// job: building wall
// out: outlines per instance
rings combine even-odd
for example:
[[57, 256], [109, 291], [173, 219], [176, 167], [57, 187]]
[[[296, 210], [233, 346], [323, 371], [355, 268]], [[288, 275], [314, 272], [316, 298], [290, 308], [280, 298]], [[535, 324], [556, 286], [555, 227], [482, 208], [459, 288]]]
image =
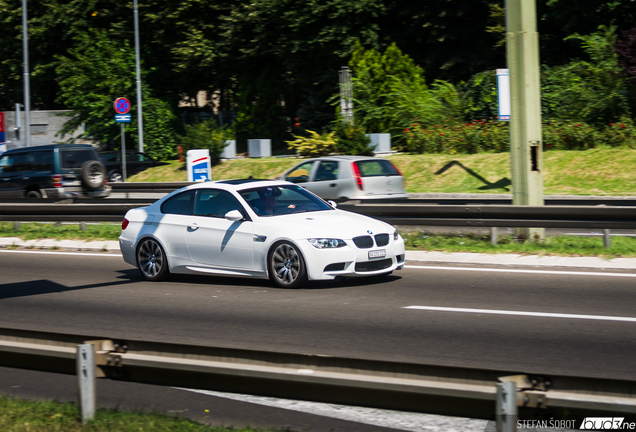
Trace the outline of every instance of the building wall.
[[[31, 146], [45, 145], [54, 143], [67, 142], [68, 138], [73, 138], [72, 143], [94, 144], [93, 140], [78, 139], [83, 131], [77, 130], [72, 135], [56, 136], [68, 119], [64, 114], [70, 112], [66, 110], [39, 110], [30, 112], [31, 134]], [[24, 112], [20, 110], [22, 128], [19, 132], [19, 139], [17, 139], [15, 131], [16, 119], [15, 111], [5, 111], [5, 138], [7, 145], [7, 149], [21, 148], [26, 146], [26, 130], [25, 125]]]

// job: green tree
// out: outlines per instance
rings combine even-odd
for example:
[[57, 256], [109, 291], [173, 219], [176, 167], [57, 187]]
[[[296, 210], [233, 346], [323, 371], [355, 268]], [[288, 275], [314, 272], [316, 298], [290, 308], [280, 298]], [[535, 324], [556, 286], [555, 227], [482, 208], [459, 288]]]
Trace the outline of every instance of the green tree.
[[[133, 50], [127, 41], [114, 41], [105, 30], [93, 30], [86, 33], [78, 34], [75, 38], [77, 46], [69, 50], [69, 56], [58, 56], [56, 71], [60, 78], [60, 102], [71, 110], [70, 118], [61, 131], [62, 135], [68, 133], [85, 124], [88, 136], [103, 142], [115, 141], [120, 135], [120, 125], [114, 121], [113, 103], [116, 98], [128, 96], [132, 100], [136, 93], [135, 82], [135, 59]], [[144, 139], [145, 151], [154, 157], [164, 159], [176, 156], [177, 128], [176, 117], [167, 103], [151, 96], [148, 86], [142, 86], [144, 109]], [[131, 146], [138, 142], [137, 122], [133, 121], [126, 126], [127, 142]], [[138, 108], [133, 104], [131, 111], [133, 119], [137, 118]]]
[[568, 39], [578, 41], [590, 60], [576, 60], [562, 66], [544, 67], [542, 75], [542, 100], [544, 113], [549, 117], [569, 121], [578, 121], [596, 124], [607, 124], [629, 114], [626, 86], [618, 56], [614, 49], [616, 41], [616, 27], [599, 26], [598, 31], [589, 35], [572, 34]]

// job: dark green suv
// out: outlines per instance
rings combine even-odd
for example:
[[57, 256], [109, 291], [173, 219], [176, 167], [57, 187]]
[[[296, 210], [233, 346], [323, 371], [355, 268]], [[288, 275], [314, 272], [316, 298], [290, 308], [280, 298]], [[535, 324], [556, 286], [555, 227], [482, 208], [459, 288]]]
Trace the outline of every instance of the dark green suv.
[[33, 198], [50, 197], [61, 197], [65, 198], [78, 197], [104, 197], [110, 195], [111, 187], [105, 184], [106, 176], [106, 170], [94, 148], [90, 145], [70, 144], [56, 144], [50, 145], [31, 147], [10, 150], [0, 155], [0, 197], [29, 197]]

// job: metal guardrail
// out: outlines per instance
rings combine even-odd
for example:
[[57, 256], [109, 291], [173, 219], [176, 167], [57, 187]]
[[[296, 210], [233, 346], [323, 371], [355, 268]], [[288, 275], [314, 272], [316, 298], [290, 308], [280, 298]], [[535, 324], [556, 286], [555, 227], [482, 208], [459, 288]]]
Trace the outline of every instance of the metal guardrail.
[[[345, 202], [339, 204], [337, 208], [362, 214], [396, 225], [486, 227], [524, 227], [610, 229], [636, 229], [636, 207], [602, 206], [523, 206], [501, 205], [437, 205], [401, 203], [397, 204], [374, 204]], [[72, 203], [66, 203], [70, 200], [55, 202], [5, 202], [0, 205], [0, 221], [120, 221], [128, 210], [147, 205], [154, 200], [124, 200], [113, 203], [108, 200], [94, 199], [92, 200], [76, 200]]]
[[515, 382], [517, 387], [517, 405], [528, 408], [546, 408], [550, 413], [591, 415], [596, 411], [604, 415], [636, 413], [636, 381], [561, 375], [526, 374], [515, 370], [491, 370], [303, 354], [273, 352], [125, 339], [121, 340], [97, 335], [68, 334], [1, 328], [0, 333], [0, 366], [75, 374], [76, 346], [87, 343], [95, 344], [97, 376], [126, 381], [250, 394], [390, 409], [494, 419], [497, 382]]

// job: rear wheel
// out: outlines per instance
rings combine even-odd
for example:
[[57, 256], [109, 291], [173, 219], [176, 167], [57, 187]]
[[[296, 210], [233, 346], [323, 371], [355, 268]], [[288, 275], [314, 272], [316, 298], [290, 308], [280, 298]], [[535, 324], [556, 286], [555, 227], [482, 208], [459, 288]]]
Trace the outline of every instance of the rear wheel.
[[123, 177], [121, 173], [116, 171], [116, 172], [111, 173], [109, 177], [109, 182], [113, 183], [116, 182], [121, 182], [123, 181]]
[[149, 238], [142, 241], [137, 251], [137, 261], [138, 267], [142, 275], [146, 280], [153, 281], [158, 281], [165, 280], [170, 274], [168, 267], [168, 263], [163, 249], [159, 243], [153, 239]]
[[26, 192], [25, 197], [28, 198], [42, 198], [42, 194], [37, 190], [30, 190]]
[[304, 260], [296, 246], [289, 242], [286, 241], [275, 244], [270, 253], [269, 258], [269, 271], [271, 277], [278, 286], [285, 288], [297, 288], [303, 286], [307, 281], [307, 274]]

